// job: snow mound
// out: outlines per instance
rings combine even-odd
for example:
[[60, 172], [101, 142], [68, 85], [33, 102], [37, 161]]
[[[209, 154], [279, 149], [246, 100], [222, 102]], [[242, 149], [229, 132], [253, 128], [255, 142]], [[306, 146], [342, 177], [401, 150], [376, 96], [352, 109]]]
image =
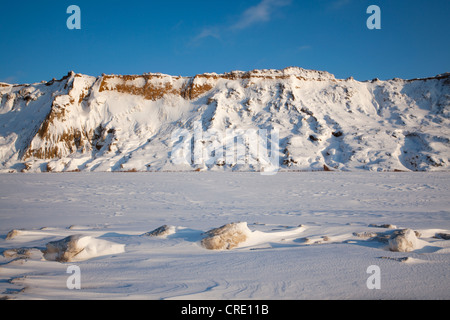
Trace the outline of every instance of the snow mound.
[[160, 227], [155, 229], [155, 230], [143, 234], [144, 236], [157, 237], [165, 237], [167, 236], [175, 233], [176, 229], [174, 226], [164, 225]]
[[450, 233], [436, 233], [435, 237], [439, 239], [448, 240], [450, 240]]
[[416, 233], [411, 229], [401, 229], [403, 230], [398, 230], [394, 232], [389, 240], [389, 248], [391, 251], [404, 252], [414, 251], [417, 247], [417, 240]]
[[46, 248], [44, 251], [44, 258], [51, 261], [66, 262], [81, 261], [100, 256], [120, 253], [124, 252], [124, 245], [111, 242], [104, 240], [94, 238], [90, 236], [80, 235], [72, 235], [60, 240], [47, 243]]
[[37, 254], [41, 254], [41, 253], [38, 249], [34, 248], [11, 248], [13, 249], [8, 249], [4, 251], [3, 250], [3, 255], [5, 258], [20, 259], [26, 259], [31, 257], [32, 255]]
[[240, 222], [236, 223], [230, 223], [217, 228], [212, 229], [206, 232], [206, 237], [202, 239], [201, 243], [203, 247], [207, 249], [214, 250], [227, 250], [232, 249], [236, 247], [240, 244], [246, 241], [251, 234], [246, 222]]
[[10, 231], [9, 231], [6, 237], [6, 240], [11, 240], [20, 235], [23, 234], [23, 231], [14, 229]]
[[369, 224], [369, 227], [382, 228], [393, 229], [397, 229], [397, 226], [390, 224], [383, 224], [379, 225], [375, 224]]

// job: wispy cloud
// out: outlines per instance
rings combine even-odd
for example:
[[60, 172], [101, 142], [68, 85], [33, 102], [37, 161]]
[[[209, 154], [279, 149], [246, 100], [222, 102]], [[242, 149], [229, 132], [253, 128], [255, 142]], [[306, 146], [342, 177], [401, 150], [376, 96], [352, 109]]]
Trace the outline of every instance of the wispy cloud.
[[220, 31], [218, 27], [206, 27], [192, 40], [195, 42], [196, 42], [204, 38], [210, 37], [218, 39], [220, 39]]
[[5, 78], [0, 78], [0, 82], [4, 83], [8, 83], [10, 84], [14, 82], [14, 81], [18, 78], [14, 76], [10, 76]]
[[290, 5], [292, 0], [261, 0], [257, 5], [250, 7], [238, 15], [227, 24], [214, 26], [209, 26], [205, 27], [191, 40], [191, 44], [198, 43], [202, 39], [210, 37], [217, 39], [221, 39], [221, 35], [226, 32], [243, 30], [259, 23], [265, 23], [271, 20], [274, 14], [278, 8]]
[[301, 52], [312, 49], [312, 46], [310, 45], [303, 45], [301, 46], [300, 46], [297, 48], [297, 52]]
[[20, 71], [18, 71], [13, 74], [5, 77], [1, 77], [0, 75], [0, 82], [12, 84], [17, 83], [24, 74], [24, 72]]
[[328, 9], [336, 10], [341, 8], [351, 3], [351, 0], [334, 0], [329, 4]]
[[276, 9], [276, 8], [286, 6], [290, 4], [292, 0], [263, 0], [258, 4], [249, 8], [242, 13], [239, 18], [234, 24], [230, 26], [230, 29], [244, 29], [258, 23], [270, 21], [272, 15]]

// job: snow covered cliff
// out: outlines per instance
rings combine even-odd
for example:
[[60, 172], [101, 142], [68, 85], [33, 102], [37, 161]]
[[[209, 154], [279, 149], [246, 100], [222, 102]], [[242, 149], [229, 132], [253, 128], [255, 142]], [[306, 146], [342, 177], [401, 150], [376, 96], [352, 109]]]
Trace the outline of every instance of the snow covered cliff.
[[[398, 79], [383, 81], [377, 79], [362, 82], [351, 79], [337, 79], [327, 72], [291, 67], [281, 70], [235, 71], [223, 74], [210, 73], [187, 77], [151, 73], [140, 75], [106, 75], [95, 77], [70, 72], [60, 80], [31, 84], [15, 85], [0, 83], [0, 172], [132, 171], [190, 171], [194, 170], [237, 171], [261, 171], [266, 165], [258, 152], [252, 151], [251, 140], [241, 140], [246, 156], [244, 160], [231, 156], [230, 139], [225, 136], [231, 130], [267, 130], [267, 143], [258, 143], [257, 147], [268, 154], [276, 154], [277, 164], [282, 171], [297, 170], [448, 171], [450, 166], [450, 74], [442, 74], [431, 78], [406, 80]], [[173, 161], [174, 150], [179, 142], [173, 135], [177, 131], [189, 132], [189, 154], [184, 163]], [[269, 138], [275, 130], [278, 134], [277, 143]], [[194, 134], [200, 123], [202, 135], [198, 138]], [[202, 157], [194, 159], [200, 144]], [[217, 152], [217, 145], [221, 145], [223, 152]]]

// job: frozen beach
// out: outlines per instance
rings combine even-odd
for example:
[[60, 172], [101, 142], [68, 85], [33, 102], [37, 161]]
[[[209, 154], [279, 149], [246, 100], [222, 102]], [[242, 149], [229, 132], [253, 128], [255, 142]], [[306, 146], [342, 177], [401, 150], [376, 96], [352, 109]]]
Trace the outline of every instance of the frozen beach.
[[[93, 173], [1, 174], [0, 179], [0, 297], [7, 299], [127, 299], [227, 300], [240, 299], [292, 300], [321, 299], [450, 299], [450, 241], [445, 238], [450, 232], [450, 216], [449, 205], [450, 175], [445, 172], [420, 173], [330, 172], [294, 172], [265, 176], [255, 173], [180, 172], [176, 173]], [[202, 241], [209, 230], [239, 221], [235, 229], [245, 236], [234, 246], [218, 250], [207, 249]], [[83, 248], [70, 261], [58, 261], [50, 254], [45, 255], [49, 243], [61, 240], [73, 235], [80, 236]], [[395, 231], [410, 229], [414, 231], [414, 246], [406, 252], [391, 251], [389, 239]], [[78, 268], [80, 288], [69, 288], [71, 266]], [[166, 234], [150, 233], [162, 226], [168, 226]], [[372, 276], [377, 276], [378, 289], [370, 286]], [[377, 275], [370, 272], [371, 265], [378, 267]]]

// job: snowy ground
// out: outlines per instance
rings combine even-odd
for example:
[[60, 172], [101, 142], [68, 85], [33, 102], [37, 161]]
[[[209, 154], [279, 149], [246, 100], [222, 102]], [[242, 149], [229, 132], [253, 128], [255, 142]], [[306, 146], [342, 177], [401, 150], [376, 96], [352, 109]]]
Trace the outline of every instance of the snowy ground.
[[[442, 172], [426, 173], [373, 173], [326, 172], [280, 173], [273, 176], [263, 176], [257, 173], [75, 173], [53, 174], [5, 174], [0, 176], [0, 297], [14, 299], [279, 299], [450, 299], [450, 241], [435, 237], [436, 233], [450, 233], [450, 217], [449, 204], [450, 174]], [[112, 253], [99, 247], [80, 261], [62, 263], [45, 259], [41, 251], [47, 243], [76, 234], [90, 235], [90, 246], [110, 244], [119, 249]], [[200, 243], [205, 231], [233, 222], [246, 222], [251, 232], [246, 242], [231, 250], [206, 250]], [[365, 232], [382, 234], [393, 231], [379, 226], [390, 223], [398, 228], [411, 228], [421, 234], [413, 252], [391, 252], [385, 243], [356, 236]], [[74, 265], [80, 268], [81, 289], [67, 289], [68, 267]], [[368, 289], [367, 280], [371, 275], [366, 270], [374, 264], [380, 268], [380, 289]], [[173, 226], [171, 234], [159, 238], [142, 235], [163, 225]], [[6, 235], [13, 229], [19, 230], [16, 236], [7, 240]], [[22, 248], [33, 249], [13, 251]]]

